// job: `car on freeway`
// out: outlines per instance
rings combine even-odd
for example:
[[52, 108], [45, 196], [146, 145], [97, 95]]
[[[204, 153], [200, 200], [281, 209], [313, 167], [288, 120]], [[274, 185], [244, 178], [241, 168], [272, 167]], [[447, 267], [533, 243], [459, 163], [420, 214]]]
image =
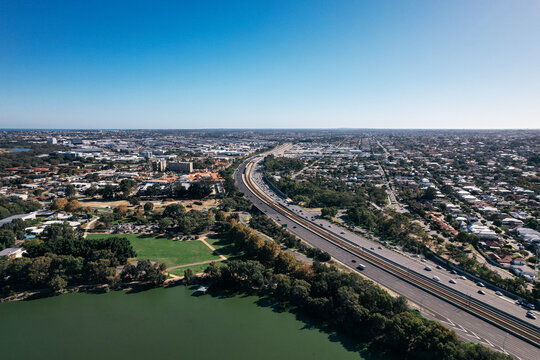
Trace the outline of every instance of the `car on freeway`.
[[425, 266], [424, 270], [428, 271], [432, 271], [431, 267], [427, 266]]
[[526, 305], [529, 309], [534, 310], [535, 310], [535, 306], [533, 304], [529, 303]]
[[439, 265], [437, 265], [436, 267], [437, 269], [441, 269], [443, 268]]
[[369, 248], [372, 250], [375, 250], [375, 248], [373, 247]]
[[293, 226], [293, 228], [296, 228], [296, 226]]
[[416, 254], [412, 257], [417, 258], [421, 257], [420, 256], [419, 254]]
[[380, 246], [378, 246], [378, 249], [382, 249], [382, 247]]
[[359, 270], [363, 270], [367, 267], [366, 266], [362, 264], [358, 264], [358, 266], [356, 268]]
[[343, 231], [341, 231], [340, 234], [345, 234], [345, 232]]
[[487, 294], [482, 290], [478, 290], [478, 293], [482, 295], [483, 295]]
[[422, 258], [421, 261], [422, 262], [426, 262], [426, 259]]
[[356, 263], [356, 260], [354, 259], [350, 260], [354, 263]]
[[454, 270], [449, 271], [452, 273], [450, 274], [454, 274], [454, 275], [458, 273]]
[[450, 279], [449, 282], [452, 284], [456, 284], [456, 281], [454, 279]]
[[496, 291], [495, 294], [499, 296], [503, 296], [503, 293], [499, 291]]
[[433, 278], [432, 279], [436, 281], [440, 281], [440, 278], [437, 276], [433, 276]]
[[460, 276], [460, 279], [464, 280], [468, 280], [467, 279], [465, 276]]
[[481, 282], [477, 282], [476, 285], [480, 287], [485, 287], [485, 285]]
[[536, 315], [531, 311], [527, 311], [526, 316], [527, 317], [532, 319], [536, 319]]

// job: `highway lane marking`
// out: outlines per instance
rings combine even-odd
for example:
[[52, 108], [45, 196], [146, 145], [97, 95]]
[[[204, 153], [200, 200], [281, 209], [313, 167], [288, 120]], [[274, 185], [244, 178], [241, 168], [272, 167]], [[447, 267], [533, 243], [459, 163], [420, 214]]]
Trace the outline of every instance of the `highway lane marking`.
[[519, 360], [522, 360], [515, 355], [509, 354], [504, 348], [499, 345], [495, 345], [487, 339], [479, 336], [474, 332], [470, 330], [465, 329], [462, 325], [454, 323], [453, 321], [448, 318], [444, 318], [447, 320], [439, 320], [440, 322], [448, 325], [452, 327], [452, 330], [457, 331], [461, 331], [466, 335], [475, 339], [477, 343], [489, 346], [500, 352], [504, 353], [504, 354], [512, 356]]

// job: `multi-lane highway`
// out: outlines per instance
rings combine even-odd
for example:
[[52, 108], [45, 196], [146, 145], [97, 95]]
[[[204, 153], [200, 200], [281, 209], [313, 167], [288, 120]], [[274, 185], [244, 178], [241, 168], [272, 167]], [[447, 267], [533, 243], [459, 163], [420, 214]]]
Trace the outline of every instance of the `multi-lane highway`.
[[[540, 332], [533, 320], [529, 321], [524, 317], [526, 310], [517, 305], [510, 299], [498, 296], [491, 291], [479, 287], [474, 283], [449, 272], [423, 259], [405, 255], [395, 250], [361, 237], [335, 225], [320, 219], [305, 209], [289, 203], [264, 183], [260, 170], [262, 155], [250, 159], [240, 166], [235, 176], [238, 186], [257, 207], [275, 220], [287, 226], [287, 228], [305, 241], [328, 252], [337, 260], [355, 269], [360, 263], [366, 266], [361, 273], [389, 289], [408, 298], [412, 302], [422, 309], [425, 316], [438, 320], [455, 330], [465, 340], [483, 343], [487, 346], [522, 359], [535, 359], [539, 357]], [[285, 151], [286, 145], [273, 151], [277, 153]], [[479, 290], [485, 291], [485, 295], [479, 294]], [[429, 265], [430, 271], [424, 270]]]

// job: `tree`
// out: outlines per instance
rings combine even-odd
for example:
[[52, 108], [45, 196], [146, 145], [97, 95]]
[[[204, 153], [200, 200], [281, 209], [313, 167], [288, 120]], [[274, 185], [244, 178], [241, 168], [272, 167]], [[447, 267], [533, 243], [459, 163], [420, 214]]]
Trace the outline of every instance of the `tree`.
[[221, 210], [222, 211], [218, 211], [215, 217], [215, 220], [218, 221], [225, 221], [226, 217], [226, 213], [225, 212]]
[[49, 283], [50, 288], [56, 293], [60, 293], [67, 287], [67, 283], [65, 279], [58, 275], [54, 276]]
[[188, 196], [192, 198], [202, 199], [208, 196], [212, 193], [212, 189], [213, 185], [212, 182], [208, 181], [204, 180], [206, 181], [200, 181], [191, 185], [188, 190]]
[[6, 229], [0, 229], [0, 250], [8, 247], [12, 247], [15, 243], [16, 238], [15, 234], [12, 230]]
[[275, 260], [274, 264], [276, 272], [280, 273], [287, 274], [293, 271], [297, 265], [298, 262], [293, 254], [284, 251], [280, 251], [280, 252]]
[[103, 198], [104, 199], [109, 200], [114, 199], [115, 196], [117, 191], [118, 191], [118, 186], [115, 186], [109, 184], [98, 190], [98, 192]]
[[134, 181], [130, 179], [124, 179], [120, 182], [119, 186], [119, 190], [123, 193], [124, 197], [128, 197], [130, 194], [132, 190], [136, 185], [137, 183]]
[[114, 212], [122, 216], [124, 216], [126, 215], [128, 211], [128, 207], [125, 205], [118, 205], [114, 210]]
[[333, 207], [325, 207], [321, 209], [321, 216], [325, 218], [330, 218], [328, 219], [335, 217], [337, 214], [337, 208]]
[[76, 194], [76, 190], [74, 186], [72, 185], [67, 185], [64, 190], [64, 192], [65, 196], [69, 198], [70, 197], [74, 196]]
[[172, 219], [177, 219], [181, 217], [186, 213], [185, 209], [183, 205], [178, 203], [174, 203], [166, 206], [162, 214], [163, 217], [168, 217]]
[[259, 258], [261, 262], [270, 264], [274, 261], [280, 252], [280, 247], [276, 242], [272, 241], [265, 241], [264, 244], [260, 250], [258, 256], [258, 260]]
[[435, 188], [433, 187], [428, 187], [424, 192], [422, 196], [422, 199], [428, 201], [434, 200], [436, 197], [437, 192]]
[[68, 203], [68, 201], [64, 198], [57, 198], [53, 200], [51, 207], [52, 210], [59, 211], [63, 211]]
[[65, 240], [72, 240], [77, 238], [78, 236], [77, 232], [66, 222], [60, 224], [53, 224], [47, 227], [42, 234], [42, 238], [48, 241], [54, 241], [62, 239]]
[[151, 212], [153, 210], [154, 206], [155, 205], [151, 202], [146, 202], [144, 205], [144, 211], [147, 212]]
[[194, 281], [195, 277], [195, 276], [192, 270], [192, 269], [187, 268], [184, 272], [184, 282], [185, 280], [186, 284], [190, 284]]
[[68, 202], [68, 203], [65, 207], [65, 211], [70, 212], [77, 212], [81, 207], [81, 203], [77, 200], [72, 200]]
[[174, 222], [171, 218], [167, 217], [163, 218], [160, 218], [158, 221], [158, 229], [161, 231], [159, 232], [163, 232], [169, 228], [174, 224]]

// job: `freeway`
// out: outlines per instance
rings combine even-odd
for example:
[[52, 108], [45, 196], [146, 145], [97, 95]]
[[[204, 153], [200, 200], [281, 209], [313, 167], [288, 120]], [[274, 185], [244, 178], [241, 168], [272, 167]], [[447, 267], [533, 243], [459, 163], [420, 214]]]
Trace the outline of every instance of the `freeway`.
[[[435, 264], [429, 274], [440, 278], [439, 283], [422, 274], [427, 263], [415, 257], [409, 257], [370, 241], [335, 225], [322, 221], [305, 209], [289, 204], [263, 182], [259, 170], [262, 157], [258, 156], [247, 161], [241, 165], [235, 176], [238, 186], [257, 207], [275, 220], [287, 225], [288, 229], [307, 242], [330, 253], [334, 258], [352, 268], [359, 263], [365, 264], [366, 268], [362, 273], [387, 288], [406, 297], [420, 308], [426, 317], [440, 321], [456, 331], [459, 336], [466, 340], [479, 342], [522, 359], [538, 359], [539, 332], [537, 327], [520, 319], [515, 319], [512, 312], [523, 316], [524, 311], [508, 299], [498, 297], [486, 291], [486, 295], [477, 294], [477, 287], [466, 280], [456, 279], [456, 289], [449, 289], [441, 284], [455, 278], [451, 274], [443, 269], [436, 269]], [[511, 309], [510, 314], [502, 314], [498, 309], [502, 303], [504, 309]], [[276, 148], [277, 152], [284, 152], [287, 146]]]

